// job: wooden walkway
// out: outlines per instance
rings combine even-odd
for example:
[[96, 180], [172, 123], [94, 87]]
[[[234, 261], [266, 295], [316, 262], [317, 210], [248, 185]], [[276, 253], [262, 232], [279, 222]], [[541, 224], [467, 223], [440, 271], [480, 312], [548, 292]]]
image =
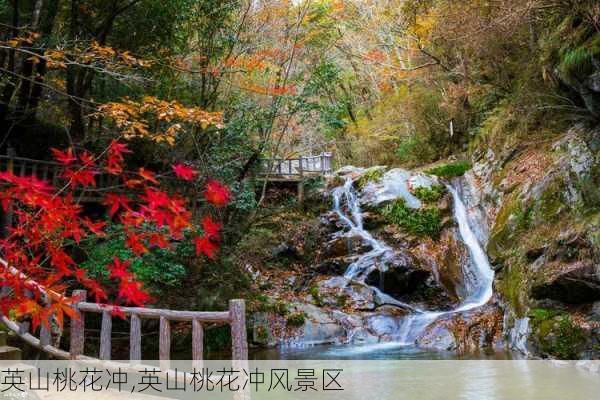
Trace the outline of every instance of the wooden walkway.
[[259, 174], [259, 179], [273, 181], [300, 181], [308, 177], [321, 176], [328, 174], [332, 172], [332, 153], [323, 153], [316, 156], [301, 156], [298, 158], [290, 158], [286, 159], [280, 158], [268, 159], [262, 160], [261, 167]]

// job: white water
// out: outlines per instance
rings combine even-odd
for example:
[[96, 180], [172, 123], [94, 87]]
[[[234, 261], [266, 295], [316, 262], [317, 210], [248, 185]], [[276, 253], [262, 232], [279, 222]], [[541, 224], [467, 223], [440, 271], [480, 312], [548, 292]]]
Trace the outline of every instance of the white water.
[[[344, 223], [350, 228], [349, 235], [357, 234], [362, 238], [364, 242], [371, 246], [372, 250], [360, 256], [356, 261], [349, 265], [344, 275], [348, 282], [353, 281], [363, 284], [369, 273], [377, 269], [385, 272], [387, 262], [395, 255], [393, 249], [384, 243], [374, 238], [369, 232], [364, 229], [362, 215], [358, 198], [352, 189], [353, 182], [349, 177], [343, 186], [337, 188], [333, 190], [334, 205], [334, 209]], [[379, 288], [371, 287], [385, 303], [395, 305], [404, 308], [417, 311], [417, 309], [405, 303], [399, 301], [377, 289]], [[342, 200], [345, 200], [345, 204], [348, 210], [349, 215], [342, 210]]]
[[[383, 293], [378, 288], [373, 288], [386, 302], [410, 309], [414, 312], [401, 320], [393, 337], [399, 345], [412, 345], [419, 336], [429, 325], [442, 316], [472, 310], [485, 304], [491, 299], [494, 274], [487, 257], [471, 228], [466, 208], [456, 190], [448, 185], [448, 189], [452, 196], [454, 205], [454, 217], [458, 225], [460, 235], [469, 253], [469, 262], [463, 268], [465, 296], [457, 307], [450, 311], [426, 311], [420, 310], [398, 301]], [[333, 191], [334, 203], [334, 209], [341, 219], [350, 229], [350, 233], [357, 234], [367, 243], [372, 246], [372, 250], [359, 257], [355, 262], [350, 265], [344, 275], [346, 279], [359, 281], [363, 284], [367, 275], [374, 270], [385, 271], [386, 263], [393, 255], [393, 249], [384, 243], [375, 239], [363, 226], [362, 215], [359, 204], [359, 200], [352, 187], [352, 179], [348, 178], [343, 186], [337, 188]], [[402, 186], [406, 185], [406, 177], [402, 176], [401, 182], [397, 183]], [[344, 207], [349, 211], [345, 211], [341, 202], [345, 200]]]

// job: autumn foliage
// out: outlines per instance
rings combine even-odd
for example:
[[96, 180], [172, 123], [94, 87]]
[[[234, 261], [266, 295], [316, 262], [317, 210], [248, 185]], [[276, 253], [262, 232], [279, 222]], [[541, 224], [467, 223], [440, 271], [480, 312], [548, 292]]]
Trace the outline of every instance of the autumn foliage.
[[[9, 264], [0, 269], [0, 278], [3, 288], [11, 294], [0, 298], [1, 311], [5, 315], [31, 315], [34, 326], [46, 321], [52, 313], [61, 324], [64, 313], [71, 314], [71, 298], [65, 295], [68, 288], [82, 287], [88, 290], [93, 301], [115, 305], [130, 304], [143, 307], [152, 299], [129, 267], [132, 260], [122, 260], [116, 257], [107, 268], [112, 285], [104, 288], [97, 280], [91, 279], [74, 260], [69, 249], [87, 240], [106, 236], [107, 225], [114, 223], [122, 224], [127, 236], [126, 245], [135, 255], [140, 256], [153, 250], [169, 248], [174, 241], [183, 240], [185, 232], [194, 235], [197, 256], [215, 259], [219, 246], [222, 225], [206, 214], [198, 225], [194, 223], [191, 212], [187, 208], [187, 200], [178, 194], [171, 194], [160, 188], [162, 176], [143, 168], [136, 171], [126, 171], [124, 165], [126, 155], [131, 152], [125, 144], [114, 140], [100, 158], [88, 153], [53, 149], [54, 157], [61, 165], [61, 187], [56, 187], [34, 176], [17, 176], [10, 172], [0, 173], [0, 201], [5, 213], [12, 213], [14, 222], [6, 237], [0, 241], [2, 256]], [[110, 219], [105, 221], [93, 221], [83, 215], [82, 207], [76, 199], [81, 190], [93, 189], [100, 174], [117, 175], [124, 190], [105, 194], [103, 200]], [[224, 207], [232, 196], [225, 186], [213, 179], [206, 184], [205, 200], [214, 207]], [[175, 177], [168, 178], [189, 181], [196, 181], [200, 173], [189, 166], [180, 163], [172, 166]], [[51, 308], [45, 307], [41, 301], [48, 294], [51, 299]]]

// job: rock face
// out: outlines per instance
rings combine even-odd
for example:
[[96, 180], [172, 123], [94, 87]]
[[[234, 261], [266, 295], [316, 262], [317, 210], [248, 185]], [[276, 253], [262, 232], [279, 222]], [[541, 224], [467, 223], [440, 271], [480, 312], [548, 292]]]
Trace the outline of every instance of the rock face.
[[[481, 230], [476, 234], [487, 246], [487, 253], [497, 272], [495, 286], [502, 298], [510, 315], [504, 331], [508, 333], [516, 329], [515, 322], [530, 319], [530, 335], [523, 347], [532, 349], [534, 354], [556, 357], [598, 357], [600, 352], [594, 344], [593, 303], [599, 300], [600, 228], [600, 216], [597, 206], [600, 202], [600, 131], [577, 126], [543, 146], [506, 144], [502, 146], [488, 147], [485, 153], [477, 154], [473, 169], [466, 174], [462, 194], [471, 210], [471, 217], [480, 221]], [[580, 332], [580, 335], [568, 335], [567, 331]], [[547, 316], [552, 322], [541, 319], [540, 315]], [[574, 351], [565, 351], [570, 346]]]

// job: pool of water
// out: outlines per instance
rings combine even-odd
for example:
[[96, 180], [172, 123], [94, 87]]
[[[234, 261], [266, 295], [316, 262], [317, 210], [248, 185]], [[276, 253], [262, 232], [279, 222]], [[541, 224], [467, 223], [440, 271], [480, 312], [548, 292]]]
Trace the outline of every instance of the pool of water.
[[264, 349], [251, 349], [249, 357], [254, 360], [381, 360], [505, 360], [520, 359], [519, 354], [503, 351], [483, 351], [463, 353], [422, 349], [417, 347], [402, 345], [398, 343], [378, 343], [363, 345], [319, 345], [304, 347], [283, 347]]

